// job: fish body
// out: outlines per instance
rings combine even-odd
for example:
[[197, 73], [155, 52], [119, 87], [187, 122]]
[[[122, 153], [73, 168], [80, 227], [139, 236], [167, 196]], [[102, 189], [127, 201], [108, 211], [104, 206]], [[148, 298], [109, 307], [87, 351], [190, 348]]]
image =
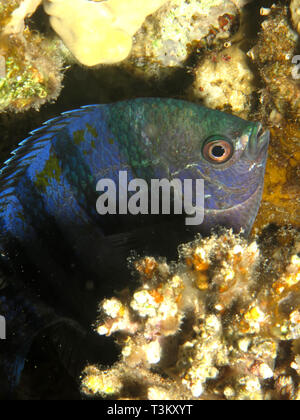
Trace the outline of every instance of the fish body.
[[[26, 353], [35, 335], [49, 324], [49, 320], [70, 318], [87, 327], [95, 315], [97, 301], [109, 290], [119, 287], [119, 279], [125, 276], [127, 260], [130, 250], [166, 255], [171, 247], [176, 252], [176, 245], [192, 238], [196, 232], [207, 233], [218, 226], [230, 227], [237, 232], [242, 229], [248, 234], [256, 216], [261, 198], [269, 134], [261, 130], [261, 123], [249, 122], [237, 117], [184, 101], [172, 99], [144, 98], [103, 105], [90, 105], [77, 110], [64, 113], [59, 117], [45, 123], [43, 127], [32, 132], [30, 137], [24, 140], [5, 164], [0, 175], [0, 250], [13, 268], [15, 281], [10, 286], [32, 297], [32, 305], [38, 307], [37, 298], [43, 309], [34, 311], [22, 323], [15, 315], [25, 302], [10, 300], [8, 304], [5, 286], [0, 292], [0, 314], [10, 319], [6, 330], [30, 329], [27, 339], [17, 331], [11, 354], [18, 354], [18, 362], [9, 362], [2, 369], [10, 375], [10, 382], [15, 385], [20, 375]], [[95, 188], [100, 179], [110, 179], [118, 186], [120, 171], [126, 172], [128, 180], [143, 179], [149, 184], [154, 179], [204, 180], [204, 220], [202, 224], [190, 227], [185, 226], [183, 215], [117, 214], [102, 215], [97, 212], [96, 204], [99, 194]], [[0, 359], [6, 360], [7, 349], [0, 351]]]

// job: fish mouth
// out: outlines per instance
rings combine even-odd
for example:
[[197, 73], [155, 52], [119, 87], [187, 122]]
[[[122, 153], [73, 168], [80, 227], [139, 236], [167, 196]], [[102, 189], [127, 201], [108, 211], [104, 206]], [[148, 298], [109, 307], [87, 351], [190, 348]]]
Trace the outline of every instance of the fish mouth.
[[257, 215], [260, 205], [263, 188], [260, 184], [257, 188], [249, 198], [243, 202], [229, 208], [225, 209], [204, 209], [204, 221], [203, 223], [207, 225], [206, 228], [210, 229], [216, 227], [217, 225], [222, 226], [228, 228], [232, 228], [235, 233], [238, 233], [242, 230], [245, 236], [248, 236], [251, 230], [253, 224]]

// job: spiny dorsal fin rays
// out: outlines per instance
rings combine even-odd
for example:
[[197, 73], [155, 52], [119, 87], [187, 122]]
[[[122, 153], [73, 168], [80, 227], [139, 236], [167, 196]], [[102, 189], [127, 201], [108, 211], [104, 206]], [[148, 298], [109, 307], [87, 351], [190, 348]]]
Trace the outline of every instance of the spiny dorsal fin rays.
[[61, 113], [61, 116], [53, 118], [44, 122], [42, 126], [30, 132], [31, 135], [18, 144], [19, 147], [11, 153], [11, 157], [4, 162], [4, 166], [0, 171], [0, 197], [9, 196], [13, 191], [13, 190], [8, 194], [6, 190], [9, 187], [13, 187], [14, 183], [23, 175], [28, 165], [38, 154], [40, 150], [44, 147], [47, 142], [51, 141], [58, 132], [69, 125], [73, 119], [80, 117], [94, 109], [99, 108], [99, 105], [86, 105], [81, 108]]

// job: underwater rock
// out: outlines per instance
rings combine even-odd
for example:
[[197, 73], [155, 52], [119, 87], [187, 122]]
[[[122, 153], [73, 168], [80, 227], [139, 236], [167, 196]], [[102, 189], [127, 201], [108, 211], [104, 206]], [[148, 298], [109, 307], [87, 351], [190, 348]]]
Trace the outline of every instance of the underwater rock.
[[270, 223], [282, 226], [290, 224], [296, 227], [300, 227], [300, 127], [299, 122], [282, 121], [280, 126], [269, 127], [271, 134], [264, 183], [264, 189], [260, 209], [253, 227], [254, 231], [259, 231], [264, 227]]
[[261, 26], [261, 30], [257, 44], [248, 52], [248, 56], [253, 60], [257, 67], [264, 86], [260, 93], [261, 115], [265, 121], [271, 123], [275, 122], [282, 117], [294, 119], [298, 118], [300, 114], [300, 85], [299, 80], [294, 79], [292, 76], [294, 65], [292, 61], [293, 57], [296, 53], [296, 46], [298, 38], [297, 34], [291, 29], [288, 19], [288, 11], [286, 7], [271, 7], [271, 12], [263, 22]]
[[295, 27], [295, 28], [298, 32], [300, 35], [300, 1], [298, 0], [292, 0], [290, 6], [291, 15], [293, 23]]
[[191, 99], [201, 99], [206, 106], [216, 109], [227, 110], [241, 117], [247, 118], [251, 107], [251, 95], [255, 89], [253, 81], [254, 77], [247, 63], [248, 59], [245, 53], [236, 45], [235, 45], [218, 52], [212, 52], [195, 68], [195, 80], [192, 89], [190, 93]]
[[97, 332], [102, 335], [118, 334], [118, 342], [122, 347], [120, 360], [111, 367], [104, 369], [94, 365], [87, 367], [83, 373], [82, 390], [86, 395], [97, 395], [114, 398], [157, 399], [215, 399], [252, 400], [285, 398], [299, 399], [300, 315], [300, 259], [297, 254], [300, 250], [300, 235], [296, 230], [283, 228], [271, 234], [263, 235], [255, 241], [250, 242], [226, 230], [219, 237], [215, 235], [183, 245], [179, 248], [179, 262], [169, 265], [162, 259], [149, 257], [133, 262], [140, 277], [140, 287], [132, 293], [125, 291], [116, 298], [105, 299], [100, 306], [101, 315], [96, 325]]
[[50, 22], [53, 28], [73, 54], [79, 62], [87, 66], [94, 66], [100, 64], [110, 64], [119, 62], [125, 59], [130, 52], [132, 44], [132, 35], [139, 29], [147, 15], [151, 14], [166, 2], [166, 0], [143, 0], [137, 8], [135, 0], [107, 0], [99, 2], [97, 1], [75, 0], [44, 0], [44, 6], [45, 10], [50, 16]]
[[25, 17], [31, 15], [34, 11], [39, 2], [36, 0], [0, 0], [0, 26], [2, 29], [0, 32], [0, 63], [1, 67], [0, 76], [0, 112], [10, 110], [15, 112], [24, 111], [30, 108], [38, 109], [41, 105], [58, 97], [61, 89], [63, 62], [61, 55], [58, 51], [58, 46], [57, 41], [48, 39], [36, 31], [31, 30], [24, 22]]
[[261, 26], [261, 30], [257, 44], [247, 53], [257, 66], [263, 86], [258, 93], [260, 105], [255, 118], [264, 122], [271, 131], [271, 136], [268, 161], [267, 161], [263, 196], [260, 210], [254, 226], [254, 230], [258, 231], [268, 224], [272, 223], [281, 226], [290, 224], [296, 227], [300, 227], [300, 174], [299, 170], [300, 152], [300, 126], [299, 122], [300, 108], [300, 81], [293, 78], [293, 67], [292, 58], [296, 53], [297, 35], [290, 26], [287, 15], [287, 7], [272, 7], [269, 13]]
[[148, 76], [155, 75], [162, 68], [172, 68], [182, 66], [189, 56], [192, 50], [196, 48], [201, 48], [211, 45], [219, 40], [226, 40], [230, 35], [233, 29], [238, 23], [239, 10], [237, 6], [240, 6], [246, 2], [240, 2], [215, 0], [211, 1], [201, 0], [171, 0], [152, 15], [148, 17], [141, 28], [134, 37], [134, 43], [132, 52], [126, 63], [127, 66], [132, 66], [134, 70], [138, 69]]

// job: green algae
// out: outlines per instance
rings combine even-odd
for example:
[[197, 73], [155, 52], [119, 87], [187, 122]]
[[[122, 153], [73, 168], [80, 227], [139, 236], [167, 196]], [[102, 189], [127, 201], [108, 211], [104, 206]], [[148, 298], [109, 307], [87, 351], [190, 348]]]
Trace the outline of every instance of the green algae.
[[75, 130], [73, 134], [74, 144], [78, 145], [85, 140], [85, 130], [77, 130], [76, 132]]
[[94, 127], [88, 123], [87, 122], [86, 127], [88, 131], [93, 137], [97, 138], [98, 134], [96, 129], [94, 128], [96, 127]]
[[61, 175], [61, 169], [60, 167], [58, 158], [54, 156], [51, 156], [47, 161], [45, 165], [43, 170], [39, 173], [36, 174], [36, 179], [35, 183], [37, 188], [44, 192], [45, 192], [48, 185], [50, 185], [51, 181], [53, 179], [59, 182]]
[[58, 41], [47, 37], [38, 31], [30, 29], [26, 24], [20, 24], [20, 32], [11, 31], [6, 34], [6, 29], [11, 19], [11, 15], [20, 5], [22, 1], [4, 0], [0, 0], [0, 58], [3, 63], [0, 80], [0, 112], [12, 111], [15, 112], [25, 111], [30, 108], [39, 109], [42, 104], [57, 98], [60, 92], [62, 79], [63, 60]]

